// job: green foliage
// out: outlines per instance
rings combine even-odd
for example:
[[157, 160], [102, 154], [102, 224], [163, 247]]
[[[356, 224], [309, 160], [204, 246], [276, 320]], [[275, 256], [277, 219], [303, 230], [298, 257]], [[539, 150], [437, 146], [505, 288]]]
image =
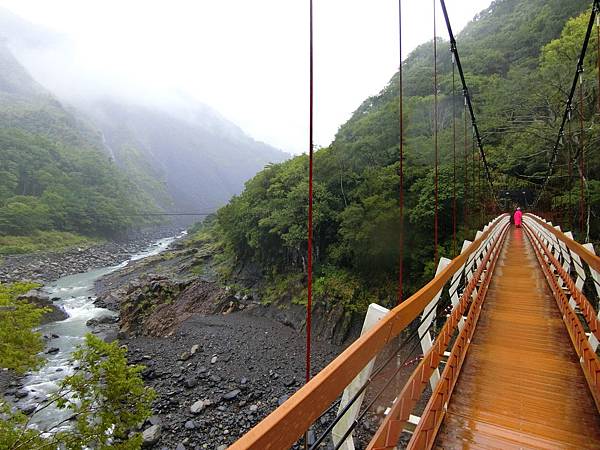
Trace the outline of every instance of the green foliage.
[[53, 405], [60, 409], [68, 409], [76, 421], [71, 428], [65, 431], [57, 431], [62, 422], [55, 424], [49, 431], [55, 431], [49, 436], [45, 436], [39, 431], [26, 429], [26, 419], [22, 414], [11, 411], [6, 403], [0, 402], [0, 450], [63, 448], [69, 450], [79, 450], [83, 448], [132, 450], [141, 448], [142, 441], [141, 434], [135, 431], [151, 413], [151, 404], [155, 396], [154, 390], [144, 386], [140, 373], [144, 366], [131, 366], [127, 364], [126, 351], [115, 342], [107, 343], [93, 335], [87, 334], [85, 344], [74, 351], [73, 358], [79, 365], [78, 371], [63, 380], [60, 388], [43, 407]]
[[18, 300], [18, 296], [40, 286], [33, 283], [0, 284], [0, 367], [14, 370], [21, 373], [41, 365], [42, 359], [37, 355], [44, 349], [44, 344], [39, 333], [31, 331], [35, 327], [39, 326], [40, 320], [45, 310], [24, 301]]
[[0, 235], [30, 235], [39, 230], [54, 230], [106, 236], [111, 235], [134, 225], [134, 218], [129, 215], [142, 209], [147, 210], [145, 197], [96, 149], [70, 147], [40, 136], [13, 129], [0, 131], [0, 159], [2, 166], [0, 181]]
[[0, 236], [0, 254], [14, 254], [52, 251], [75, 247], [86, 247], [98, 243], [99, 239], [93, 239], [68, 232], [52, 231], [34, 231], [31, 235], [25, 236]]
[[[533, 0], [498, 0], [474, 19], [457, 38], [496, 189], [528, 189], [539, 190], [564, 106], [566, 90], [571, 79], [589, 15], [578, 16], [590, 5], [588, 1]], [[398, 74], [378, 95], [368, 98], [339, 130], [332, 145], [315, 153], [314, 257], [315, 261], [315, 295], [327, 303], [344, 302], [349, 308], [364, 309], [369, 297], [393, 305], [398, 268], [400, 234], [398, 161], [399, 155]], [[281, 164], [271, 165], [246, 184], [246, 190], [219, 211], [215, 231], [237, 264], [258, 265], [269, 278], [271, 287], [265, 298], [269, 303], [285, 296], [284, 281], [294, 274], [306, 273], [307, 155], [303, 155]], [[432, 88], [433, 58], [431, 41], [414, 50], [404, 62], [405, 191], [404, 244], [405, 292], [411, 293], [433, 275], [434, 189], [433, 95]], [[472, 238], [473, 232], [495, 213], [479, 156], [473, 150], [470, 135], [463, 139], [464, 116], [460, 85], [456, 84], [456, 97], [452, 96], [452, 63], [448, 52], [440, 52], [439, 69], [439, 252], [452, 257], [453, 195], [457, 197], [458, 239]], [[595, 65], [596, 45], [592, 39], [585, 71], [584, 89], [585, 135], [599, 135], [594, 114], [598, 96]], [[588, 171], [587, 191], [592, 219], [592, 236], [599, 234], [597, 180], [600, 170], [597, 140], [585, 139]], [[559, 155], [564, 177], [552, 180], [546, 204], [565, 203], [564, 182], [566, 148]], [[574, 133], [570, 138], [573, 154], [579, 141]], [[501, 206], [510, 210], [514, 205], [507, 203]], [[449, 45], [441, 39], [438, 48]], [[576, 186], [571, 182], [569, 191], [575, 192]]]

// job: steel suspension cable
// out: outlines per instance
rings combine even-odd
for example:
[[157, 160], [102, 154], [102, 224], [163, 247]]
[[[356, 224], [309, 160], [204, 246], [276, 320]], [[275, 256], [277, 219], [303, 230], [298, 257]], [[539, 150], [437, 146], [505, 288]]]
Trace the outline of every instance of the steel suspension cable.
[[453, 226], [452, 251], [452, 258], [456, 257], [457, 253], [457, 200], [456, 177], [456, 95], [455, 72], [455, 63], [454, 56], [452, 53], [452, 119], [453, 117], [452, 125], [453, 141], [452, 145], [453, 163], [453, 193], [452, 204]]
[[568, 200], [569, 204], [568, 208], [569, 214], [569, 223], [571, 230], [573, 227], [573, 211], [572, 200], [573, 178], [573, 154], [572, 150], [573, 144], [572, 128], [571, 121], [571, 113], [569, 110], [568, 129], [568, 192]]
[[594, 0], [591, 13], [583, 43], [577, 63], [576, 69], [567, 101], [565, 111], [563, 115], [557, 138], [556, 138], [548, 164], [546, 176], [541, 188], [533, 204], [534, 208], [537, 206], [548, 185], [550, 177], [552, 176], [557, 158], [561, 140], [564, 135], [564, 128], [573, 103], [574, 96], [578, 81], [584, 69], [584, 61], [592, 31], [594, 21], [600, 7], [600, 0]]
[[468, 213], [469, 201], [468, 164], [468, 143], [467, 138], [468, 134], [467, 129], [468, 129], [467, 122], [467, 111], [466, 100], [465, 100], [463, 109], [464, 127], [463, 144], [464, 142], [464, 183], [463, 216], [463, 225], [466, 229], [468, 226], [468, 220], [469, 218]]
[[579, 93], [579, 120], [580, 130], [579, 143], [580, 147], [579, 152], [579, 164], [580, 186], [579, 213], [580, 234], [583, 236], [584, 232], [584, 219], [585, 209], [584, 186], [584, 166], [585, 162], [584, 131], [584, 103], [582, 74], [580, 74]]
[[306, 329], [306, 353], [305, 376], [306, 383], [311, 379], [311, 333], [312, 305], [313, 253], [312, 249], [313, 243], [313, 124], [314, 90], [313, 67], [314, 69], [313, 52], [313, 0], [309, 0], [309, 69], [309, 171], [308, 214], [308, 222], [307, 269], [308, 273], [307, 286]]
[[403, 302], [403, 285], [404, 251], [404, 153], [403, 138], [404, 134], [403, 113], [403, 79], [402, 56], [402, 15], [401, 0], [398, 0], [398, 19], [399, 41], [399, 105], [399, 212], [400, 220], [399, 259], [398, 284], [397, 303]]
[[437, 266], [438, 260], [438, 219], [439, 221], [438, 212], [439, 208], [438, 203], [439, 199], [438, 184], [438, 161], [439, 157], [438, 138], [438, 92], [437, 69], [437, 36], [436, 13], [436, 0], [433, 0], [433, 32], [434, 74], [434, 155], [435, 160], [434, 165], [434, 192], [435, 200], [434, 223], [434, 265]]
[[479, 131], [472, 104], [471, 97], [466, 81], [461, 63], [456, 41], [451, 25], [446, 7], [445, 0], [440, 0], [450, 40], [451, 47], [451, 51], [454, 55], [459, 74], [463, 88], [464, 95], [470, 115], [474, 135], [485, 170], [486, 177], [496, 205], [498, 204], [497, 198], [493, 181], [485, 153], [482, 140]]

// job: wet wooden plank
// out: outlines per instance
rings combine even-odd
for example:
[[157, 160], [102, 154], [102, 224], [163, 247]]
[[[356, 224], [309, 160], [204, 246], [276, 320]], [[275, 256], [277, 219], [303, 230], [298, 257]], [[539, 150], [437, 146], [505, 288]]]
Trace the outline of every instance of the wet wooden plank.
[[491, 283], [477, 329], [451, 400], [446, 417], [436, 441], [436, 448], [502, 449], [545, 448], [600, 449], [600, 417], [594, 403], [557, 306], [532, 249], [522, 229], [512, 229], [508, 237]]

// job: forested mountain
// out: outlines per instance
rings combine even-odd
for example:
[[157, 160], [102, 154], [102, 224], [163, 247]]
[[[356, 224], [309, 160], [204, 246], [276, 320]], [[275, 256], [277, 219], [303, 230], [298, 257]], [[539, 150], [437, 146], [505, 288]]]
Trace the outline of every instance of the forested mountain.
[[[288, 155], [265, 144], [255, 141], [236, 126], [208, 107], [183, 97], [162, 104], [123, 98], [105, 92], [92, 81], [81, 78], [61, 66], [57, 77], [55, 66], [70, 60], [69, 43], [65, 37], [27, 22], [5, 10], [0, 10], [0, 235], [29, 234], [43, 230], [71, 231], [91, 235], [113, 235], [132, 226], [143, 226], [150, 222], [136, 213], [161, 210], [213, 211], [242, 190], [244, 182], [269, 163], [283, 161]], [[52, 92], [33, 78], [31, 70], [39, 80], [57, 88], [59, 93]], [[68, 88], [64, 92], [52, 83], [57, 80]], [[72, 91], [78, 95], [67, 96]]]
[[[507, 199], [495, 208], [492, 198], [508, 189], [540, 192], [566, 100], [565, 92], [572, 79], [588, 18], [588, 0], [496, 0], [456, 36], [497, 192], [490, 192], [469, 135], [464, 143], [463, 100], [459, 83], [452, 96], [452, 65], [447, 42], [440, 38], [439, 50], [440, 234], [440, 255], [452, 257], [452, 195], [454, 187], [453, 124], [456, 120], [456, 188], [458, 200], [459, 243], [474, 232], [490, 214], [517, 206]], [[399, 228], [399, 136], [398, 77], [397, 73], [379, 94], [366, 100], [340, 129], [331, 145], [315, 153], [315, 219], [316, 297], [330, 305], [341, 302], [354, 308], [365, 306], [370, 299], [394, 303], [398, 265]], [[296, 289], [305, 270], [307, 198], [307, 158], [305, 154], [285, 163], [268, 167], [248, 183], [244, 192], [219, 211], [214, 227], [223, 240], [227, 251], [236, 261], [261, 268], [275, 287]], [[431, 41], [414, 50], [403, 63], [404, 78], [406, 227], [404, 263], [409, 292], [430, 278], [433, 271], [434, 180], [433, 109], [433, 46]], [[566, 227], [575, 228], [572, 217], [577, 207], [579, 178], [565, 178], [568, 145], [561, 150], [557, 172], [539, 207], [565, 213], [560, 219]], [[592, 42], [584, 79], [584, 135], [597, 134], [596, 42]], [[599, 235], [597, 215], [600, 201], [598, 148], [586, 139], [587, 195], [592, 224], [591, 237]], [[574, 154], [580, 138], [573, 123], [573, 133], [567, 137]]]
[[29, 234], [42, 230], [59, 230], [95, 235], [111, 235], [124, 229], [132, 224], [131, 218], [124, 217], [121, 211], [135, 211], [142, 207], [152, 209], [153, 202], [121, 174], [103, 153], [99, 134], [94, 129], [78, 118], [31, 78], [3, 43], [0, 50], [0, 234]]
[[77, 104], [78, 109], [85, 112], [91, 120], [103, 133], [106, 146], [115, 162], [141, 183], [148, 192], [160, 192], [160, 186], [153, 186], [152, 182], [160, 182], [166, 191], [174, 209], [181, 211], [212, 211], [226, 203], [235, 194], [240, 193], [245, 182], [270, 162], [279, 162], [286, 159], [286, 154], [267, 145], [253, 140], [238, 127], [208, 107], [185, 98], [168, 106], [156, 107], [130, 103], [113, 99], [104, 99], [91, 103], [81, 102]]

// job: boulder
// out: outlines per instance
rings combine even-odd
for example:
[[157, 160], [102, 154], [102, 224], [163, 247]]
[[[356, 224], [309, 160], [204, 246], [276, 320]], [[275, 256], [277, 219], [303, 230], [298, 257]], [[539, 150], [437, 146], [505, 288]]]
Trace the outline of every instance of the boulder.
[[97, 325], [113, 324], [118, 322], [118, 316], [112, 315], [110, 315], [106, 314], [108, 315], [103, 315], [96, 318], [89, 319], [86, 323], [87, 326], [92, 327], [99, 326]]
[[161, 432], [161, 428], [160, 424], [156, 424], [151, 426], [143, 431], [142, 435], [143, 443], [143, 447], [150, 447], [157, 443], [160, 438]]
[[18, 297], [18, 299], [39, 307], [48, 309], [49, 311], [44, 314], [41, 319], [41, 325], [52, 322], [64, 320], [69, 317], [62, 307], [53, 303], [49, 296], [40, 290], [38, 289], [33, 289]]

